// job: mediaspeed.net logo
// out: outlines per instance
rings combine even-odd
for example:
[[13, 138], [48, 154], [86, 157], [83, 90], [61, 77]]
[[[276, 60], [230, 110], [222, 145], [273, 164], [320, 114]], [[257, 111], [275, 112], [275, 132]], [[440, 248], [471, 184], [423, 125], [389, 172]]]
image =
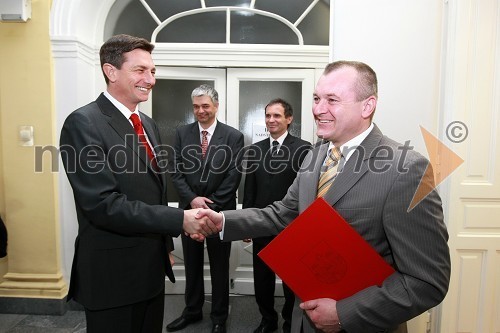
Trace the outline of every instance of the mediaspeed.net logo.
[[[425, 142], [427, 151], [432, 169], [428, 166], [424, 174], [409, 206], [407, 211], [410, 211], [417, 205], [439, 185], [465, 161], [449, 148], [440, 140], [420, 125], [421, 132]], [[453, 121], [447, 126], [445, 134], [448, 140], [454, 143], [460, 143], [465, 141], [468, 136], [468, 128], [463, 122], [457, 121]], [[433, 170], [433, 181], [431, 180]]]

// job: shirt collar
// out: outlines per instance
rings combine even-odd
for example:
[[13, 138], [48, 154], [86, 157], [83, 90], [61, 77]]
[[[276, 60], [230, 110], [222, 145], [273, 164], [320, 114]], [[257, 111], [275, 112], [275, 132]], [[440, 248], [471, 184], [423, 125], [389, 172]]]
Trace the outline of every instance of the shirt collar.
[[282, 145], [284, 141], [288, 134], [288, 131], [285, 131], [285, 133], [281, 135], [281, 136], [276, 139], [273, 139], [270, 135], [269, 137], [271, 147], [274, 140], [278, 141], [280, 147]]
[[200, 135], [203, 130], [207, 131], [209, 135], [209, 137], [213, 136], [213, 134], [215, 130], [217, 124], [217, 120], [216, 118], [214, 122], [209, 128], [205, 129], [201, 126], [198, 121], [198, 124]]
[[[367, 129], [357, 136], [350, 140], [340, 147], [340, 149], [342, 153], [347, 152], [346, 156], [343, 156], [346, 162], [356, 149], [362, 142], [367, 137], [374, 127], [374, 123], [371, 123], [369, 127]], [[334, 147], [333, 143], [331, 141], [329, 144], [329, 150]]]
[[125, 119], [129, 119], [132, 114], [132, 113], [136, 113], [140, 117], [138, 108], [138, 104], [136, 107], [134, 112], [131, 112], [130, 110], [112, 96], [108, 91], [104, 91], [104, 96], [106, 96], [113, 105], [127, 118]]

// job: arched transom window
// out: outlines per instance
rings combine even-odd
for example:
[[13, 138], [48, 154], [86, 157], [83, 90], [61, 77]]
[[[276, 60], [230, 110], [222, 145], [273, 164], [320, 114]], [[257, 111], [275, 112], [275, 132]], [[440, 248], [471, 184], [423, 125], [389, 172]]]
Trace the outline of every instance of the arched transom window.
[[118, 33], [127, 33], [146, 38], [156, 43], [214, 43], [237, 44], [276, 44], [299, 45], [328, 45], [329, 37], [329, 1], [321, 0], [164, 0], [121, 0], [115, 2], [109, 13], [105, 29], [104, 39]]

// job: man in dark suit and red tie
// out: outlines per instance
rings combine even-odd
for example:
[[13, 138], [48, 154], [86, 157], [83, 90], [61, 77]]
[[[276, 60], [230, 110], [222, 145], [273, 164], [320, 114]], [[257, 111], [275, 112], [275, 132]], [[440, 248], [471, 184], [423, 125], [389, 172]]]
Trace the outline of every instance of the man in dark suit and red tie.
[[[196, 122], [177, 128], [174, 146], [174, 165], [175, 171], [172, 175], [172, 181], [179, 195], [179, 207], [185, 209], [210, 208], [216, 211], [236, 208], [236, 192], [241, 179], [241, 175], [237, 161], [239, 153], [244, 144], [243, 133], [217, 120], [216, 116], [219, 105], [217, 90], [208, 85], [201, 85], [193, 90], [191, 96]], [[171, 332], [179, 330], [202, 319], [202, 308], [205, 300], [204, 279], [204, 243], [192, 240], [189, 236], [183, 235], [182, 240], [184, 262], [186, 277], [185, 300], [186, 304], [181, 316], [167, 325], [167, 331]], [[231, 248], [231, 242], [222, 242], [218, 237], [206, 238], [206, 243], [210, 266], [212, 289], [212, 306], [210, 314], [213, 333], [225, 333], [229, 309], [229, 260]]]
[[165, 164], [160, 158], [160, 137], [154, 121], [138, 110], [138, 104], [148, 99], [151, 90], [155, 84], [155, 68], [151, 55], [154, 46], [144, 39], [126, 35], [118, 35], [112, 37], [101, 46], [100, 53], [101, 67], [108, 88], [93, 102], [69, 114], [63, 125], [60, 138], [60, 150], [66, 173], [73, 190], [79, 227], [75, 248], [68, 299], [73, 299], [84, 306], [88, 333], [161, 333], [163, 325], [165, 276], [174, 281], [172, 269], [173, 259], [168, 255], [173, 249], [172, 237], [176, 237], [182, 232], [207, 234], [208, 228], [195, 219], [196, 210], [185, 211], [167, 206]]
[[[244, 191], [243, 208], [255, 207], [263, 208], [275, 201], [281, 200], [285, 195], [289, 187], [293, 182], [305, 156], [311, 147], [311, 143], [289, 134], [288, 129], [293, 120], [293, 108], [287, 101], [278, 98], [270, 101], [265, 108], [265, 123], [270, 137], [256, 143], [249, 147], [248, 156], [253, 156], [247, 163]], [[253, 267], [255, 296], [262, 318], [259, 325], [253, 333], [267, 333], [274, 332], [278, 327], [278, 315], [274, 307], [274, 300], [276, 277], [275, 273], [258, 257], [258, 253], [273, 240], [275, 236], [253, 237]], [[290, 332], [293, 306], [294, 302], [294, 295], [287, 285], [282, 283], [285, 301], [282, 311], [284, 333]]]

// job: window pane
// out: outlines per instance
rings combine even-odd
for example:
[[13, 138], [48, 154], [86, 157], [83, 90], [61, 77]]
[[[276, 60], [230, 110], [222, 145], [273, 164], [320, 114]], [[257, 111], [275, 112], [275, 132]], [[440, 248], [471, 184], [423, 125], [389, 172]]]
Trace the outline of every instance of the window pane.
[[[181, 80], [157, 79], [155, 87], [152, 96], [152, 117], [155, 121], [159, 129], [161, 139], [163, 145], [173, 146], [175, 137], [175, 132], [177, 127], [194, 122], [193, 108], [191, 98], [191, 94], [194, 88], [202, 84], [207, 84], [214, 85], [214, 81], [202, 80]], [[178, 202], [178, 195], [168, 175], [167, 192], [167, 197], [169, 202]]]
[[300, 137], [301, 129], [302, 82], [280, 81], [240, 81], [239, 106], [239, 130], [244, 134], [245, 140], [245, 145], [251, 144], [252, 134], [252, 127], [253, 123], [265, 124], [265, 107], [271, 99], [282, 98], [292, 105], [294, 119], [288, 131], [295, 136]]
[[[200, 0], [178, 0], [174, 1], [170, 0], [146, 0], [148, 4], [155, 13], [158, 18], [162, 21], [175, 14], [189, 10], [200, 8]], [[137, 0], [131, 0], [138, 3], [140, 2]], [[126, 1], [122, 0], [120, 1]]]
[[240, 7], [242, 6], [249, 7], [251, 2], [250, 0], [205, 0], [206, 5], [207, 7], [220, 6], [235, 6]]
[[[239, 130], [244, 134], [245, 146], [252, 144], [252, 138], [253, 124], [265, 124], [265, 107], [271, 99], [282, 98], [291, 104], [293, 109], [293, 121], [288, 130], [294, 136], [300, 137], [301, 130], [301, 112], [302, 82], [278, 81], [239, 81]], [[238, 203], [241, 204], [243, 199], [245, 174], [243, 176], [238, 191]]]
[[231, 12], [231, 43], [254, 44], [298, 44], [298, 37], [290, 28], [283, 23], [272, 18], [243, 11], [241, 12]]
[[[298, 27], [304, 38], [304, 44], [309, 45], [328, 45], [329, 41], [329, 5], [323, 1], [319, 1], [312, 10], [302, 21]], [[303, 0], [270, 0], [260, 1], [256, 0], [255, 8], [281, 15], [292, 23], [295, 23], [302, 14], [309, 6], [312, 2], [312, 0], [305, 1]]]
[[[226, 29], [226, 12], [210, 12], [181, 18], [171, 23], [160, 32], [157, 38], [157, 42], [214, 43], [225, 43]], [[297, 38], [291, 30], [279, 21], [260, 15], [251, 14], [243, 12], [232, 12], [231, 43], [286, 44], [297, 44]], [[104, 35], [105, 40], [115, 34], [124, 33], [143, 37], [149, 40], [157, 24], [138, 0], [121, 0], [115, 2], [110, 10], [105, 26]], [[303, 36], [305, 45], [329, 45], [329, 6], [328, 1], [320, 1], [298, 26]], [[296, 21], [313, 1], [295, 0], [256, 0], [255, 8], [283, 16], [292, 23]], [[147, 0], [147, 2], [158, 18], [162, 21], [173, 15], [188, 10], [200, 8], [200, 0]], [[228, 6], [249, 7], [250, 0], [206, 0], [206, 7], [221, 6]]]
[[225, 12], [209, 12], [205, 13], [201, 13], [180, 18], [171, 23], [161, 30], [157, 37], [157, 42], [184, 43], [226, 43], [226, 37], [225, 31], [226, 27], [226, 16]]
[[139, 1], [132, 1], [123, 7], [123, 3], [116, 1], [111, 8], [106, 21], [104, 31], [104, 40], [108, 39], [112, 36], [118, 34], [128, 34], [144, 38], [150, 41], [152, 33], [157, 26], [158, 25]]
[[304, 44], [309, 45], [329, 45], [329, 6], [323, 2], [319, 2], [312, 10], [302, 21], [298, 26], [298, 28], [301, 32], [303, 36], [304, 40]]

